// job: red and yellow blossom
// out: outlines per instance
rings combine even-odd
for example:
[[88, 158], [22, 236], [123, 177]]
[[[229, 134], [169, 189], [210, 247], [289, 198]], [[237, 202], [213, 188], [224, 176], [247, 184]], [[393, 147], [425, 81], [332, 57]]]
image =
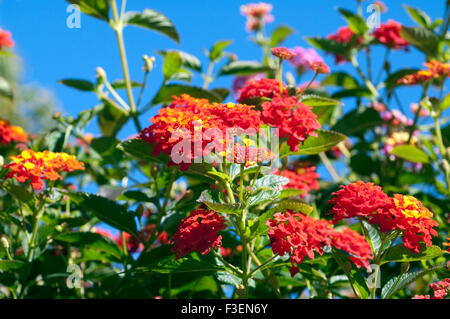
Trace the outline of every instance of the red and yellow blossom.
[[12, 40], [11, 33], [7, 31], [0, 29], [0, 51], [3, 50], [3, 47], [7, 47], [11, 48], [14, 47], [14, 41]]
[[373, 258], [369, 245], [363, 236], [351, 230], [338, 231], [333, 228], [328, 220], [315, 219], [301, 213], [295, 213], [291, 211], [286, 211], [286, 213], [278, 213], [274, 214], [273, 219], [269, 219], [266, 223], [269, 227], [268, 235], [270, 239], [273, 253], [282, 256], [287, 253], [290, 255], [291, 267], [290, 271], [292, 277], [299, 272], [298, 265], [302, 263], [305, 257], [314, 259], [316, 253], [323, 255], [325, 246], [334, 246], [339, 249], [346, 251], [352, 255], [352, 259], [358, 267], [362, 265], [369, 267], [368, 260]]
[[220, 246], [222, 237], [218, 232], [226, 227], [224, 218], [214, 211], [211, 210], [207, 211], [200, 209], [190, 212], [189, 216], [183, 219], [180, 223], [177, 231], [171, 240], [170, 243], [174, 244], [172, 251], [176, 253], [176, 259], [180, 258], [180, 256], [185, 256], [194, 251], [197, 251], [204, 255], [209, 253], [211, 249]]
[[38, 190], [42, 189], [44, 185], [43, 180], [55, 181], [62, 178], [59, 172], [71, 172], [77, 170], [84, 170], [84, 164], [78, 161], [75, 156], [64, 153], [57, 153], [48, 151], [40, 152], [35, 152], [31, 150], [25, 150], [19, 155], [10, 157], [12, 161], [11, 163], [4, 166], [10, 170], [5, 177], [5, 179], [14, 178], [21, 183], [28, 181], [30, 181], [32, 188]]
[[444, 63], [434, 60], [430, 60], [430, 61], [423, 64], [427, 68], [424, 70], [420, 70], [412, 74], [408, 74], [397, 81], [398, 84], [411, 85], [420, 84], [431, 80], [440, 78], [444, 79], [450, 76], [450, 63]]
[[22, 127], [11, 125], [10, 122], [2, 119], [0, 119], [0, 145], [4, 145], [8, 144], [12, 142], [27, 142], [28, 140], [28, 136]]

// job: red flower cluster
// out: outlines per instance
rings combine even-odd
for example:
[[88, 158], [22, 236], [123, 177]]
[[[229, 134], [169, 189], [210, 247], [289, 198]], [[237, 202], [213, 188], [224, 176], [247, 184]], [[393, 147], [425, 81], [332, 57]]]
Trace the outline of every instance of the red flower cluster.
[[11, 37], [11, 33], [7, 31], [0, 29], [0, 51], [3, 50], [3, 47], [8, 47], [12, 48], [14, 46], [14, 42]]
[[371, 217], [377, 209], [384, 206], [388, 202], [389, 198], [383, 191], [381, 187], [376, 185], [373, 183], [365, 183], [360, 181], [353, 183], [346, 186], [341, 185], [339, 190], [331, 194], [336, 196], [327, 202], [334, 205], [329, 214], [334, 214], [333, 222], [336, 224], [341, 220], [345, 218], [362, 217]]
[[278, 170], [275, 171], [274, 174], [283, 176], [289, 179], [289, 183], [282, 188], [292, 188], [302, 190], [301, 197], [304, 198], [308, 195], [311, 190], [319, 189], [318, 179], [320, 176], [316, 171], [316, 166], [311, 166], [307, 167], [299, 167], [292, 170], [284, 169], [280, 175]]
[[0, 145], [4, 145], [8, 144], [12, 142], [27, 142], [28, 138], [27, 134], [25, 132], [21, 127], [12, 125], [8, 121], [1, 119], [0, 120]]
[[189, 254], [193, 251], [198, 251], [203, 255], [209, 253], [211, 249], [221, 245], [222, 236], [217, 233], [226, 227], [224, 218], [217, 213], [211, 210], [207, 211], [200, 209], [191, 212], [189, 216], [185, 218], [181, 221], [177, 231], [170, 242], [174, 244], [172, 251], [176, 253], [176, 259]]
[[[144, 229], [138, 232], [139, 239], [136, 237], [128, 233], [124, 233], [125, 241], [128, 253], [133, 253], [139, 251], [141, 251], [144, 247], [142, 243], [146, 242], [146, 241], [150, 240], [155, 230], [156, 226], [155, 224], [146, 224]], [[166, 231], [162, 231], [160, 235], [157, 231], [155, 235], [158, 243], [165, 244], [169, 243], [168, 239], [168, 235]], [[122, 239], [121, 234], [118, 234], [115, 239], [116, 243], [121, 247], [123, 247], [123, 243]]]
[[437, 236], [437, 231], [432, 228], [439, 225], [432, 219], [433, 215], [427, 208], [423, 207], [422, 203], [414, 197], [395, 194], [393, 198], [389, 197], [382, 191], [381, 187], [377, 186], [372, 183], [366, 183], [360, 181], [345, 186], [341, 186], [340, 190], [332, 194], [334, 197], [328, 202], [334, 205], [329, 214], [334, 214], [334, 224], [342, 219], [356, 217], [367, 218], [369, 223], [379, 225], [381, 232], [390, 232], [394, 230], [402, 231], [403, 237], [403, 242], [405, 247], [416, 253], [420, 252], [421, 242], [431, 247], [431, 243], [432, 236]]
[[405, 39], [400, 36], [400, 32], [402, 25], [396, 21], [390, 20], [386, 23], [384, 23], [374, 30], [373, 35], [378, 41], [388, 47], [396, 50], [403, 49], [408, 50], [409, 43]]
[[279, 136], [283, 138], [287, 137], [287, 143], [289, 146], [291, 151], [298, 151], [299, 144], [305, 141], [308, 136], [313, 136], [317, 137], [317, 133], [313, 132], [321, 127], [321, 126], [317, 119], [317, 115], [312, 112], [312, 108], [297, 101], [296, 97], [290, 96], [292, 97], [276, 97], [269, 101], [262, 103], [262, 118], [264, 122], [279, 129]]
[[435, 79], [441, 78], [443, 79], [450, 76], [450, 64], [440, 62], [435, 60], [431, 60], [423, 65], [427, 67], [427, 69], [418, 71], [412, 74], [409, 74], [396, 81], [398, 84], [411, 85], [419, 84]]
[[324, 74], [326, 74], [330, 72], [330, 67], [329, 69], [328, 65], [321, 61], [317, 62], [314, 62], [310, 63], [310, 66], [313, 71], [317, 73]]
[[[362, 37], [358, 36], [356, 36], [354, 32], [347, 26], [339, 28], [336, 34], [332, 34], [328, 36], [328, 39], [334, 40], [340, 43], [351, 45], [355, 47], [362, 43], [363, 41]], [[339, 64], [348, 60], [347, 58], [341, 55], [335, 55], [335, 60], [336, 64]]]
[[273, 219], [269, 219], [266, 223], [269, 227], [268, 235], [270, 239], [273, 253], [282, 256], [288, 252], [292, 266], [290, 270], [292, 278], [299, 271], [298, 265], [302, 263], [305, 257], [314, 259], [315, 253], [322, 255], [326, 246], [334, 246], [339, 249], [343, 249], [351, 254], [356, 265], [369, 265], [368, 259], [373, 258], [370, 248], [364, 237], [350, 230], [345, 230], [342, 232], [335, 230], [328, 221], [312, 218], [301, 213], [296, 213], [289, 211], [285, 213], [278, 213], [274, 214]]
[[[140, 133], [139, 138], [149, 143], [154, 145], [153, 155], [157, 156], [161, 153], [171, 155], [173, 148], [182, 140], [187, 139], [190, 146], [190, 150], [180, 149], [180, 155], [185, 156], [189, 159], [180, 163], [180, 170], [187, 170], [196, 158], [203, 156], [203, 152], [208, 144], [218, 146], [224, 143], [227, 129], [239, 129], [246, 130], [250, 128], [258, 130], [261, 123], [260, 116], [260, 112], [255, 110], [255, 106], [229, 103], [227, 104], [210, 103], [207, 99], [197, 99], [184, 94], [180, 97], [175, 97], [172, 103], [166, 107], [160, 109], [158, 114], [150, 120], [154, 123]], [[203, 137], [203, 133], [208, 129], [218, 130], [222, 137], [218, 136], [212, 137], [212, 142]], [[176, 165], [171, 159], [170, 165]]]
[[290, 60], [296, 56], [296, 54], [295, 52], [290, 50], [285, 47], [278, 47], [274, 48], [271, 48], [270, 50], [273, 56], [277, 57], [282, 60]]
[[236, 164], [243, 164], [247, 167], [255, 165], [259, 162], [265, 162], [270, 161], [275, 159], [275, 155], [268, 150], [264, 148], [250, 147], [242, 145], [235, 143], [231, 154], [227, 154], [227, 160]]
[[84, 164], [78, 161], [75, 156], [64, 153], [56, 153], [48, 151], [40, 152], [35, 152], [31, 150], [25, 150], [18, 156], [10, 156], [13, 162], [4, 166], [4, 167], [10, 169], [4, 179], [15, 178], [18, 182], [23, 183], [29, 180], [33, 188], [38, 190], [43, 188], [44, 185], [43, 180], [48, 179], [52, 181], [55, 181], [62, 178], [59, 172], [71, 172], [75, 170], [84, 170]]
[[433, 297], [430, 297], [430, 295], [417, 295], [412, 298], [415, 299], [443, 299], [447, 296], [450, 291], [450, 278], [445, 278], [444, 280], [436, 282], [437, 283], [431, 283], [429, 287], [433, 290]]
[[[274, 79], [270, 79], [262, 78], [263, 79], [258, 79], [247, 82], [243, 88], [239, 90], [239, 97], [237, 100], [238, 102], [242, 102], [245, 100], [255, 98], [263, 97], [271, 99], [275, 97], [280, 97], [279, 81]], [[287, 91], [286, 87], [284, 83], [282, 83], [282, 96], [287, 95]]]

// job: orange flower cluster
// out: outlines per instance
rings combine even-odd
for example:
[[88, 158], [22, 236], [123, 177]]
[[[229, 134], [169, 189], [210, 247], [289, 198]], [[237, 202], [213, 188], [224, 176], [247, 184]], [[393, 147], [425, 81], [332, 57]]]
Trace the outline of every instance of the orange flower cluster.
[[[154, 144], [153, 155], [157, 156], [162, 153], [166, 154], [170, 156], [175, 145], [186, 138], [190, 142], [191, 146], [190, 150], [181, 150], [188, 160], [179, 163], [181, 170], [186, 170], [198, 158], [204, 155], [203, 151], [212, 145], [218, 147], [225, 142], [226, 132], [227, 129], [244, 130], [251, 128], [258, 131], [261, 124], [260, 113], [256, 110], [254, 106], [249, 105], [228, 103], [227, 104], [211, 103], [205, 99], [197, 99], [185, 94], [180, 97], [175, 97], [172, 103], [166, 107], [162, 108], [156, 116], [151, 119], [153, 124], [146, 128], [140, 133], [139, 138], [153, 145]], [[215, 130], [218, 134], [210, 139], [204, 138], [204, 132], [208, 129]], [[171, 159], [168, 165], [177, 165]]]
[[290, 255], [291, 267], [290, 271], [292, 277], [299, 272], [298, 265], [302, 263], [305, 257], [314, 259], [316, 253], [323, 255], [325, 247], [333, 246], [349, 253], [352, 259], [358, 267], [362, 266], [369, 267], [369, 259], [373, 258], [370, 246], [363, 236], [354, 231], [349, 229], [345, 229], [341, 232], [333, 228], [329, 221], [312, 218], [299, 212], [295, 213], [290, 210], [285, 213], [278, 213], [274, 214], [273, 219], [269, 219], [266, 223], [269, 227], [268, 235], [270, 239], [273, 253], [282, 256], [287, 253]]
[[[280, 97], [279, 81], [274, 79], [269, 79], [263, 78], [261, 79], [257, 79], [247, 82], [243, 88], [239, 90], [239, 97], [237, 100], [238, 102], [242, 102], [249, 99], [263, 97], [271, 99], [276, 97]], [[282, 94], [283, 96], [287, 95], [286, 85], [282, 82]]]
[[383, 192], [381, 187], [377, 186], [372, 183], [366, 183], [359, 181], [345, 186], [341, 186], [341, 189], [331, 195], [336, 196], [327, 203], [334, 204], [329, 214], [334, 214], [334, 220], [335, 225], [340, 219], [357, 217], [367, 219], [369, 223], [379, 225], [381, 232], [400, 231], [403, 235], [403, 242], [405, 247], [416, 253], [420, 252], [421, 242], [431, 247], [431, 243], [432, 236], [437, 236], [437, 231], [433, 228], [439, 225], [432, 219], [433, 213], [423, 206], [421, 202], [412, 196], [407, 196], [395, 193], [394, 197], [390, 197]]
[[292, 188], [302, 190], [301, 197], [304, 198], [308, 195], [311, 190], [319, 189], [318, 179], [320, 176], [316, 171], [316, 166], [310, 166], [308, 167], [299, 167], [292, 170], [287, 169], [283, 170], [280, 175], [279, 170], [275, 170], [274, 174], [283, 176], [289, 179], [289, 183], [282, 188]]
[[14, 178], [21, 183], [28, 181], [30, 181], [33, 189], [39, 190], [43, 188], [44, 185], [43, 180], [55, 181], [62, 178], [59, 172], [71, 172], [75, 170], [84, 170], [84, 164], [78, 161], [75, 156], [64, 153], [56, 153], [48, 151], [40, 152], [35, 152], [31, 150], [24, 150], [19, 156], [11, 156], [12, 162], [3, 166], [10, 170], [5, 177], [5, 179]]
[[0, 145], [4, 145], [8, 144], [12, 142], [26, 142], [28, 141], [28, 137], [24, 130], [21, 127], [12, 125], [11, 126], [10, 122], [2, 119], [0, 119]]
[[442, 79], [446, 78], [450, 76], [450, 64], [440, 62], [435, 60], [431, 60], [428, 62], [424, 63], [424, 65], [427, 69], [418, 71], [412, 74], [409, 74], [396, 81], [398, 84], [411, 85], [419, 84], [435, 79], [443, 78]]

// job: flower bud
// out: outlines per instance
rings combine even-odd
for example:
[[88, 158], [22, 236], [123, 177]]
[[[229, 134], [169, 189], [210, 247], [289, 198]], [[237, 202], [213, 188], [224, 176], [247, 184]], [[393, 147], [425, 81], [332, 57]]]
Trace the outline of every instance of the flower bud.
[[96, 74], [97, 78], [101, 78], [102, 79], [106, 78], [106, 73], [104, 69], [100, 67], [97, 67], [96, 70]]
[[9, 248], [9, 243], [6, 237], [7, 236], [2, 236], [0, 239], [0, 247], [6, 249], [4, 250], [8, 250]]
[[52, 118], [56, 120], [60, 119], [62, 115], [61, 112], [55, 112], [52, 114]]
[[151, 72], [153, 68], [155, 60], [155, 57], [150, 57], [146, 55], [143, 55], [143, 59], [145, 64], [143, 68], [143, 70], [147, 72]]
[[136, 210], [136, 214], [140, 219], [144, 214], [144, 210], [145, 210], [143, 205], [141, 204], [139, 204]]

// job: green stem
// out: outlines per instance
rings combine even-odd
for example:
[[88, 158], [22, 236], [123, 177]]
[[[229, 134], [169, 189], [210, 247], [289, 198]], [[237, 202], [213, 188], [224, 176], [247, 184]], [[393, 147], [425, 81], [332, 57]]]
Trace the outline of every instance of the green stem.
[[438, 147], [441, 154], [442, 158], [443, 161], [447, 161], [447, 165], [442, 165], [447, 185], [447, 188], [450, 195], [450, 170], [447, 159], [448, 158], [445, 146], [444, 147], [443, 140], [441, 130], [438, 117], [436, 116], [434, 119], [435, 127], [435, 131]]
[[[124, 42], [123, 37], [123, 30], [124, 26], [123, 24], [122, 17], [123, 16], [119, 17], [116, 0], [111, 0], [111, 6], [113, 14], [114, 19], [114, 23], [113, 28], [116, 34], [118, 44], [124, 79], [126, 86], [127, 93], [129, 101], [130, 109], [130, 114], [135, 124], [136, 128], [139, 132], [142, 130], [141, 126], [139, 122], [137, 110], [134, 100], [131, 81], [130, 78], [128, 64]], [[124, 10], [124, 6], [122, 6], [122, 10]]]
[[212, 81], [211, 75], [213, 70], [214, 64], [214, 62], [210, 61], [208, 65], [207, 71], [204, 77], [204, 82], [202, 87], [205, 91], [207, 89], [209, 85]]
[[41, 201], [39, 209], [35, 212], [33, 214], [33, 227], [32, 234], [28, 251], [27, 258], [28, 262], [31, 262], [33, 258], [33, 254], [34, 250], [37, 246], [36, 241], [40, 219], [42, 215], [45, 206], [44, 199], [41, 197], [39, 200]]
[[279, 80], [279, 84], [280, 96], [282, 96], [282, 60], [283, 59], [279, 58], [278, 75]]
[[378, 99], [380, 98], [380, 96], [377, 90], [373, 84], [364, 74], [359, 66], [355, 56], [353, 54], [351, 57], [351, 62], [353, 66], [354, 66], [362, 80], [363, 80], [369, 90], [372, 94], [374, 96]]

